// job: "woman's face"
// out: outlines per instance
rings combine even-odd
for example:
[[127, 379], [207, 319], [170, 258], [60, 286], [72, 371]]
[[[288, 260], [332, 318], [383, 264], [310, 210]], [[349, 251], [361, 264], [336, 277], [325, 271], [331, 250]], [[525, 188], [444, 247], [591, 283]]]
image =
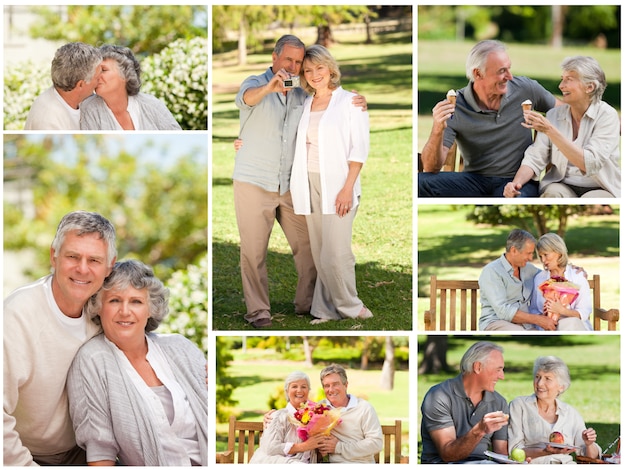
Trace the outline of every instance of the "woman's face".
[[564, 387], [561, 386], [558, 381], [555, 374], [551, 372], [539, 371], [535, 374], [534, 383], [534, 387], [535, 395], [540, 399], [555, 400], [562, 392]]
[[329, 88], [330, 82], [330, 72], [329, 67], [321, 63], [315, 64], [310, 59], [305, 59], [303, 65], [303, 73], [305, 79], [310, 86], [316, 90], [320, 90]]
[[559, 270], [559, 266], [558, 263], [560, 256], [559, 254], [553, 251], [545, 251], [541, 250], [539, 253], [539, 257], [545, 269], [550, 271], [555, 270]]
[[295, 381], [288, 384], [287, 394], [290, 402], [297, 409], [300, 405], [308, 400], [310, 389], [305, 379], [301, 379]]
[[123, 79], [120, 73], [118, 63], [113, 59], [105, 59], [102, 63], [102, 71], [98, 80], [98, 84], [95, 90], [97, 94], [105, 98], [109, 96], [118, 95], [121, 93], [126, 93], [126, 80]]
[[589, 94], [594, 88], [590, 85], [585, 86], [580, 79], [578, 73], [573, 71], [563, 71], [559, 88], [563, 95], [563, 101], [566, 103], [571, 105], [576, 103], [585, 102], [585, 103], [590, 101]]
[[150, 315], [147, 289], [138, 290], [131, 286], [121, 290], [109, 290], [103, 291], [102, 298], [102, 305], [100, 316], [102, 327], [107, 338], [119, 346], [129, 341], [145, 335], [145, 328]]

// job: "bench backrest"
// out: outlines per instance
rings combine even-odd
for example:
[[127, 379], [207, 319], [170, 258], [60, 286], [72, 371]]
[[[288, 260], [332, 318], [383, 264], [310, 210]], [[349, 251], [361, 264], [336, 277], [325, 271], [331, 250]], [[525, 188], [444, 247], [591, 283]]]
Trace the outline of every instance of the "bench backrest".
[[[425, 331], [478, 331], [478, 320], [480, 315], [479, 304], [479, 285], [477, 280], [443, 280], [437, 279], [436, 275], [432, 275], [430, 282], [430, 305], [424, 316]], [[592, 324], [595, 331], [601, 330], [601, 320], [607, 320], [608, 331], [615, 331], [620, 311], [613, 309], [607, 312], [601, 308], [600, 297], [600, 275], [594, 275], [588, 280], [592, 296]]]
[[[263, 422], [237, 421], [235, 416], [229, 417], [229, 427], [227, 451], [217, 455], [216, 460], [217, 463], [235, 463], [235, 457], [237, 463], [246, 463], [250, 460], [259, 444], [263, 431]], [[401, 452], [402, 446], [402, 425], [401, 420], [395, 420], [395, 425], [382, 425], [383, 439], [383, 459], [384, 463], [407, 463]], [[376, 463], [380, 463], [380, 455], [375, 456]]]

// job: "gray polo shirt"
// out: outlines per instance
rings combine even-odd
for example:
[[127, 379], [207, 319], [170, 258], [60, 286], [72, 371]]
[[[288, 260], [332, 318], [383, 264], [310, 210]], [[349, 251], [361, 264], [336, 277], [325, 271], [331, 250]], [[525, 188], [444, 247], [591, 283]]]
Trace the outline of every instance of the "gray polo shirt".
[[[421, 409], [422, 413], [421, 432], [423, 445], [421, 463], [443, 463], [429, 432], [450, 427], [455, 427], [457, 437], [465, 436], [482, 418], [485, 414], [496, 411], [501, 411], [508, 414], [508, 405], [506, 399], [496, 392], [484, 391], [482, 400], [475, 407], [465, 392], [461, 373], [456, 377], [445, 381], [432, 387], [426, 394]], [[485, 460], [484, 451], [492, 448], [492, 440], [500, 440], [507, 441], [507, 426], [493, 433], [485, 435], [466, 460]]]
[[444, 145], [449, 148], [456, 141], [464, 161], [464, 171], [476, 173], [486, 176], [492, 176], [513, 178], [518, 169], [526, 149], [532, 142], [532, 132], [522, 126], [523, 116], [521, 103], [527, 99], [532, 101], [534, 110], [545, 112], [554, 107], [556, 102], [555, 98], [536, 81], [525, 77], [514, 77], [508, 84], [508, 88], [498, 111], [489, 111], [481, 110], [474, 95], [471, 82], [464, 88], [457, 91], [457, 100], [455, 114], [448, 121], [443, 140]]
[[479, 329], [484, 331], [491, 322], [499, 319], [510, 322], [518, 310], [529, 312], [534, 285], [534, 277], [540, 270], [530, 262], [520, 269], [520, 279], [514, 276], [514, 269], [503, 254], [499, 259], [493, 261], [483, 268], [479, 277], [481, 312], [479, 320]]
[[235, 100], [240, 112], [240, 137], [244, 144], [236, 154], [233, 179], [239, 181], [256, 185], [268, 191], [286, 193], [289, 189], [289, 183], [294, 156], [297, 129], [303, 110], [303, 104], [307, 94], [302, 88], [296, 88], [288, 92], [286, 96], [281, 93], [272, 93], [266, 96], [255, 106], [248, 106], [244, 101], [243, 96], [246, 90], [267, 84], [274, 75], [270, 66], [264, 74], [248, 77], [242, 84]]

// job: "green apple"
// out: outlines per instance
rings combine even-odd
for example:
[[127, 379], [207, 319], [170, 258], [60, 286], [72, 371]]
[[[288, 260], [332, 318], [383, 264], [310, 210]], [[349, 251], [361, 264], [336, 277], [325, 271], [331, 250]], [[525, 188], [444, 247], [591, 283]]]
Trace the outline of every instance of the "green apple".
[[526, 458], [526, 456], [525, 451], [521, 448], [514, 448], [511, 452], [510, 459], [519, 462], [524, 462]]

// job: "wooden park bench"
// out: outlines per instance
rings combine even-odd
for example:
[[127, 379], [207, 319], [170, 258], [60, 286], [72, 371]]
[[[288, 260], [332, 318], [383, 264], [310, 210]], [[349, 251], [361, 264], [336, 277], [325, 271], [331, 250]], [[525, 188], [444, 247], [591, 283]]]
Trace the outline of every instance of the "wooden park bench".
[[[450, 172], [452, 171], [459, 172], [463, 171], [464, 164], [462, 155], [457, 150], [457, 145], [455, 141], [452, 146], [449, 150], [447, 154], [443, 165], [440, 171], [445, 171]], [[421, 156], [421, 152], [418, 155], [418, 171], [423, 173], [423, 166]]]
[[[259, 444], [263, 431], [263, 422], [238, 421], [235, 416], [231, 416], [229, 420], [229, 426], [227, 450], [216, 454], [216, 463], [237, 463], [241, 464], [249, 462]], [[383, 455], [382, 462], [379, 454], [375, 456], [376, 463], [408, 463], [408, 458], [401, 455], [402, 438], [402, 425], [401, 420], [395, 420], [395, 425], [382, 425], [383, 439]]]
[[[426, 331], [478, 331], [478, 320], [480, 315], [479, 302], [479, 285], [477, 280], [443, 280], [437, 279], [436, 275], [432, 275], [430, 282], [430, 304], [429, 309], [425, 311], [424, 322]], [[612, 309], [606, 310], [601, 308], [600, 295], [600, 275], [593, 275], [588, 281], [591, 289], [593, 310], [590, 319], [595, 331], [600, 331], [602, 327], [602, 321], [607, 321], [608, 331], [615, 331], [619, 317], [619, 309]]]

